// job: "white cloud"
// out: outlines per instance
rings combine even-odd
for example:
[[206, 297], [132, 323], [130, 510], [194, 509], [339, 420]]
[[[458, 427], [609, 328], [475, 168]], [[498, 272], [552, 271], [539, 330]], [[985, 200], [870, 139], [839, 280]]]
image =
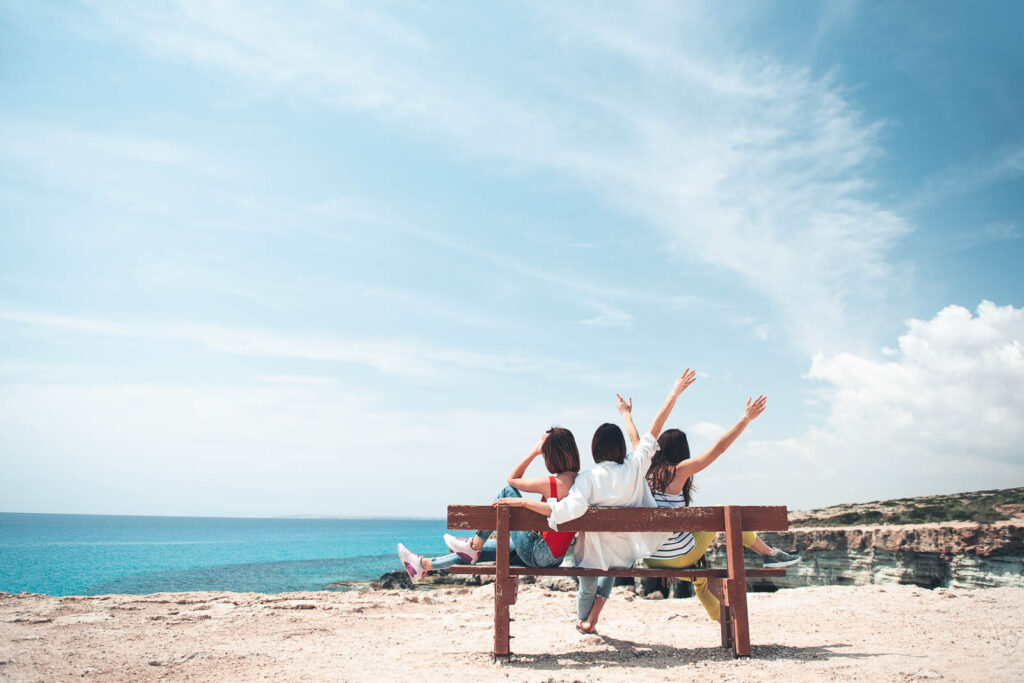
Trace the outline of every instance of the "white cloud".
[[[257, 11], [248, 3], [186, 3], [179, 8], [104, 3], [94, 6], [102, 20], [153, 54], [241, 76], [250, 86], [343, 109], [359, 109], [405, 130], [452, 146], [454, 152], [509, 163], [516, 169], [552, 170], [645, 217], [668, 237], [680, 259], [694, 258], [727, 269], [768, 300], [783, 317], [788, 335], [807, 350], [831, 349], [865, 328], [846, 324], [854, 304], [869, 312], [891, 287], [887, 249], [911, 227], [900, 215], [871, 199], [870, 162], [878, 156], [880, 123], [867, 121], [834, 75], [819, 77], [800, 67], [745, 53], [741, 39], [713, 9], [668, 4], [622, 9], [539, 7], [523, 29], [540, 30], [545, 59], [524, 58], [521, 37], [497, 26], [484, 38], [496, 63], [481, 73], [444, 31], [468, 30], [473, 17], [450, 11], [442, 21], [407, 21], [362, 8], [270, 6]], [[489, 70], [506, 68], [517, 77], [495, 80]], [[590, 323], [625, 322], [599, 313]]]
[[990, 184], [1003, 182], [1018, 178], [1024, 173], [1024, 144], [1017, 142], [1001, 147], [983, 157], [950, 166], [937, 171], [922, 184], [921, 189], [907, 200], [906, 207], [912, 209], [947, 201], [951, 198]]
[[317, 333], [299, 336], [278, 333], [272, 330], [187, 323], [130, 323], [101, 319], [0, 309], [0, 319], [21, 325], [53, 329], [59, 331], [146, 340], [168, 340], [196, 344], [210, 351], [242, 356], [299, 359], [360, 364], [388, 374], [410, 377], [449, 377], [454, 370], [557, 376], [591, 384], [607, 385], [622, 380], [622, 374], [594, 371], [581, 363], [514, 353], [492, 354], [427, 344], [419, 341], [396, 338], [353, 338]]
[[975, 315], [961, 306], [948, 306], [930, 320], [911, 320], [895, 351], [884, 362], [848, 353], [815, 357], [808, 376], [829, 384], [823, 395], [831, 409], [824, 425], [792, 439], [751, 443], [748, 450], [764, 476], [815, 504], [1024, 485], [1024, 321], [1024, 309], [982, 301]]
[[[299, 337], [284, 335], [269, 330], [234, 328], [186, 323], [164, 324], [128, 323], [92, 318], [5, 310], [0, 312], [0, 319], [26, 325], [90, 334], [141, 339], [166, 339], [194, 343], [213, 351], [246, 356], [264, 356], [358, 363], [392, 374], [416, 376], [438, 372], [437, 362], [460, 362], [460, 354], [449, 350], [433, 351], [413, 344], [384, 339], [377, 340], [365, 339], [353, 340], [314, 335]], [[473, 354], [467, 353], [461, 361], [474, 363]]]
[[577, 421], [579, 416], [425, 408], [421, 411], [393, 411], [347, 387], [287, 380], [279, 383], [230, 385], [18, 383], [0, 386], [0, 434], [22, 456], [6, 460], [0, 491], [4, 510], [17, 511], [154, 514], [331, 514], [444, 516], [444, 505], [451, 502], [484, 503], [503, 485], [503, 477], [552, 420]]
[[630, 325], [632, 321], [632, 316], [626, 312], [604, 304], [602, 302], [594, 300], [588, 304], [597, 311], [597, 315], [583, 320], [578, 321], [578, 324], [589, 326], [610, 327], [621, 327]]
[[982, 231], [985, 237], [992, 241], [1010, 241], [1019, 239], [1024, 236], [1020, 226], [1016, 222], [1008, 221], [998, 221], [985, 226]]
[[97, 157], [162, 166], [187, 167], [191, 169], [208, 169], [215, 161], [191, 148], [175, 142], [129, 135], [79, 129], [69, 126], [16, 119], [5, 117], [0, 120], [0, 127], [4, 132], [0, 151], [3, 155], [38, 162], [39, 153], [48, 153], [60, 149], [64, 158], [73, 158], [84, 164], [95, 164]]
[[716, 440], [725, 433], [727, 429], [716, 423], [704, 421], [692, 424], [687, 428], [687, 432], [691, 437], [695, 436], [702, 440], [709, 441]]

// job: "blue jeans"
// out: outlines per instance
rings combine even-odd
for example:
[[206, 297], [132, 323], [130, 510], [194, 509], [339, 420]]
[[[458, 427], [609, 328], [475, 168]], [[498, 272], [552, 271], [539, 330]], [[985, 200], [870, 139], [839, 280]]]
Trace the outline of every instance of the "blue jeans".
[[[433, 570], [446, 569], [452, 566], [466, 563], [457, 553], [450, 553], [449, 554], [431, 559], [431, 566]], [[481, 549], [478, 562], [494, 562], [496, 558], [497, 541], [488, 540]], [[515, 552], [510, 552], [510, 564], [522, 565]]]
[[608, 600], [616, 577], [605, 576], [603, 577], [579, 577], [579, 583], [577, 601], [577, 615], [579, 620], [587, 621], [597, 595]]
[[[538, 531], [510, 531], [510, 564], [529, 567], [555, 567], [561, 565], [562, 557], [554, 558], [546, 542]], [[487, 541], [493, 530], [480, 530], [475, 534], [485, 542], [478, 561], [494, 561], [496, 557], [496, 541]], [[466, 564], [458, 555], [452, 553], [432, 560], [430, 565], [435, 569], [442, 569], [458, 564]], [[520, 492], [512, 486], [505, 486], [494, 499], [513, 497], [522, 497]]]

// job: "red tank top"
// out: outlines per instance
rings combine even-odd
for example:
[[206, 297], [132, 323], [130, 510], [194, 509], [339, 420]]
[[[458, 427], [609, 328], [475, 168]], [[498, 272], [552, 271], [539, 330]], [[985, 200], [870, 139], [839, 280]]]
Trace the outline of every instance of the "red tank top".
[[[542, 531], [541, 534], [549, 548], [554, 558], [559, 558], [565, 555], [569, 547], [572, 543], [575, 532]], [[557, 481], [555, 476], [549, 477], [550, 491], [550, 498], [553, 501], [558, 501], [557, 492]], [[549, 498], [542, 496], [542, 501], [547, 501]]]

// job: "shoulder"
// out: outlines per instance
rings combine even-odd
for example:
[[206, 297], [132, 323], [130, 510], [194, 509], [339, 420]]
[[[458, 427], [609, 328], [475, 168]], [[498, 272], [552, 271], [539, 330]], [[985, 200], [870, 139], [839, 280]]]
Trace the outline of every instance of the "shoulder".
[[654, 453], [661, 449], [656, 439], [649, 432], [642, 436], [633, 452], [627, 455], [627, 458], [631, 456], [647, 459], [652, 457]]
[[577, 477], [577, 472], [564, 472], [552, 478], [556, 479], [557, 485], [557, 489], [559, 498], [564, 497], [574, 484]]
[[591, 487], [596, 479], [598, 468], [591, 468], [575, 474], [574, 479], [571, 484], [571, 489], [578, 489]]
[[592, 468], [576, 473], [575, 482], [577, 484], [587, 481], [593, 480], [597, 472], [596, 473], [597, 468]]

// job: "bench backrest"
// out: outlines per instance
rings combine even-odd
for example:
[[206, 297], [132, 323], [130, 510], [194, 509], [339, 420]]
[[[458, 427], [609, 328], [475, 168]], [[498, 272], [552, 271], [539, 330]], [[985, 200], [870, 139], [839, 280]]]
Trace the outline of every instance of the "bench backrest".
[[[560, 531], [617, 531], [624, 532], [647, 531], [725, 531], [725, 507], [653, 508], [608, 508], [590, 508], [583, 516], [558, 526]], [[788, 517], [786, 506], [731, 506], [732, 510], [739, 510], [742, 530], [771, 531], [788, 530]], [[448, 509], [447, 528], [454, 530], [497, 529], [497, 508], [489, 506], [451, 505]], [[509, 509], [509, 530], [550, 531], [545, 517], [532, 511], [518, 507]]]

